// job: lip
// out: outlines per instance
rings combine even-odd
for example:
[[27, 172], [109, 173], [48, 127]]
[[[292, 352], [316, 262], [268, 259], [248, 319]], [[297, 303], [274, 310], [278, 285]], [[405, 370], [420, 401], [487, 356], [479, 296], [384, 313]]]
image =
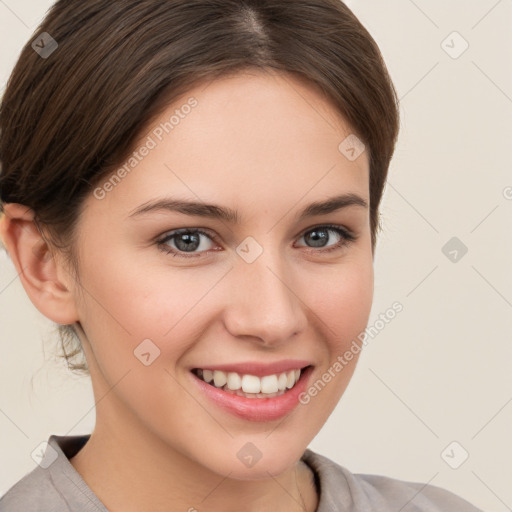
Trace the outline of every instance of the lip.
[[307, 366], [312, 366], [312, 362], [305, 360], [294, 360], [290, 359], [273, 362], [274, 363], [249, 362], [245, 362], [233, 364], [197, 366], [190, 370], [198, 368], [212, 370], [220, 370], [227, 373], [231, 372], [235, 372], [239, 374], [248, 374], [260, 377], [285, 372], [296, 369], [301, 369]]
[[[276, 420], [290, 413], [299, 403], [299, 396], [307, 387], [314, 366], [308, 366], [301, 374], [298, 382], [289, 390], [282, 395], [271, 398], [247, 398], [228, 393], [205, 382], [194, 374], [191, 370], [189, 373], [192, 380], [207, 397], [216, 405], [222, 409], [240, 418], [252, 421], [269, 421]], [[217, 367], [214, 369], [231, 368], [235, 368], [239, 365]], [[270, 365], [264, 365], [266, 369]]]

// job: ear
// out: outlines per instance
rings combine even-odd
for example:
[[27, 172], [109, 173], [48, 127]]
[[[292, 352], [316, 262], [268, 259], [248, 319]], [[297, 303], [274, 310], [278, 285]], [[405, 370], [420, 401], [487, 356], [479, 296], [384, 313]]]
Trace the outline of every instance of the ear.
[[9, 255], [15, 266], [23, 286], [33, 304], [44, 315], [51, 320], [62, 325], [71, 324], [78, 320], [77, 310], [72, 292], [76, 284], [69, 273], [55, 258], [34, 221], [34, 212], [27, 207], [16, 203], [3, 204], [4, 214], [0, 219], [0, 235]]

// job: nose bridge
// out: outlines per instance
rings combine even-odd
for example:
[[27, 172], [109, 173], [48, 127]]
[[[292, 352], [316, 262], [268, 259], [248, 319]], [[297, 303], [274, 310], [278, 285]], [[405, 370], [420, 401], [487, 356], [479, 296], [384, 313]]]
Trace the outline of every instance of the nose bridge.
[[239, 258], [236, 262], [233, 277], [237, 292], [233, 294], [233, 298], [228, 316], [229, 323], [228, 327], [233, 335], [241, 335], [256, 336], [269, 343], [287, 339], [303, 328], [305, 321], [304, 313], [298, 296], [298, 291], [294, 290], [293, 275], [280, 247], [268, 245], [264, 247], [253, 239], [244, 241], [237, 249]]

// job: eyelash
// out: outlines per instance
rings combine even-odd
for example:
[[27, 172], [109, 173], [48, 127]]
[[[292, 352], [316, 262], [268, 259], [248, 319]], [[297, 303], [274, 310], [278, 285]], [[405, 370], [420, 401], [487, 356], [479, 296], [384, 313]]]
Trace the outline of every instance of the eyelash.
[[[170, 232], [173, 234], [168, 234], [163, 238], [156, 242], [157, 247], [165, 253], [174, 255], [172, 257], [191, 258], [202, 257], [213, 250], [204, 251], [197, 253], [188, 253], [170, 248], [167, 244], [168, 241], [184, 233], [201, 234], [209, 238], [214, 242], [218, 243], [217, 237], [208, 232], [198, 228], [183, 228]], [[335, 232], [341, 236], [341, 240], [336, 244], [325, 249], [317, 249], [316, 248], [304, 246], [312, 252], [329, 253], [347, 246], [354, 242], [358, 237], [341, 226], [326, 224], [328, 225], [321, 225], [310, 228], [302, 233], [301, 238], [312, 231], [324, 229]]]

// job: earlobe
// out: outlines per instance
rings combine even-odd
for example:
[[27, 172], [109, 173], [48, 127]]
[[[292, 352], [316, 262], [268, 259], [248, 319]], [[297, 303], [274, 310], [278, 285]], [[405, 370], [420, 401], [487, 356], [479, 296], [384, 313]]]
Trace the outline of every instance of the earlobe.
[[0, 235], [10, 257], [14, 264], [24, 288], [32, 302], [41, 313], [51, 320], [62, 325], [70, 324], [78, 320], [73, 294], [74, 283], [72, 277], [57, 261], [34, 221], [34, 212], [25, 206], [17, 203], [3, 204], [4, 214], [0, 220]]

